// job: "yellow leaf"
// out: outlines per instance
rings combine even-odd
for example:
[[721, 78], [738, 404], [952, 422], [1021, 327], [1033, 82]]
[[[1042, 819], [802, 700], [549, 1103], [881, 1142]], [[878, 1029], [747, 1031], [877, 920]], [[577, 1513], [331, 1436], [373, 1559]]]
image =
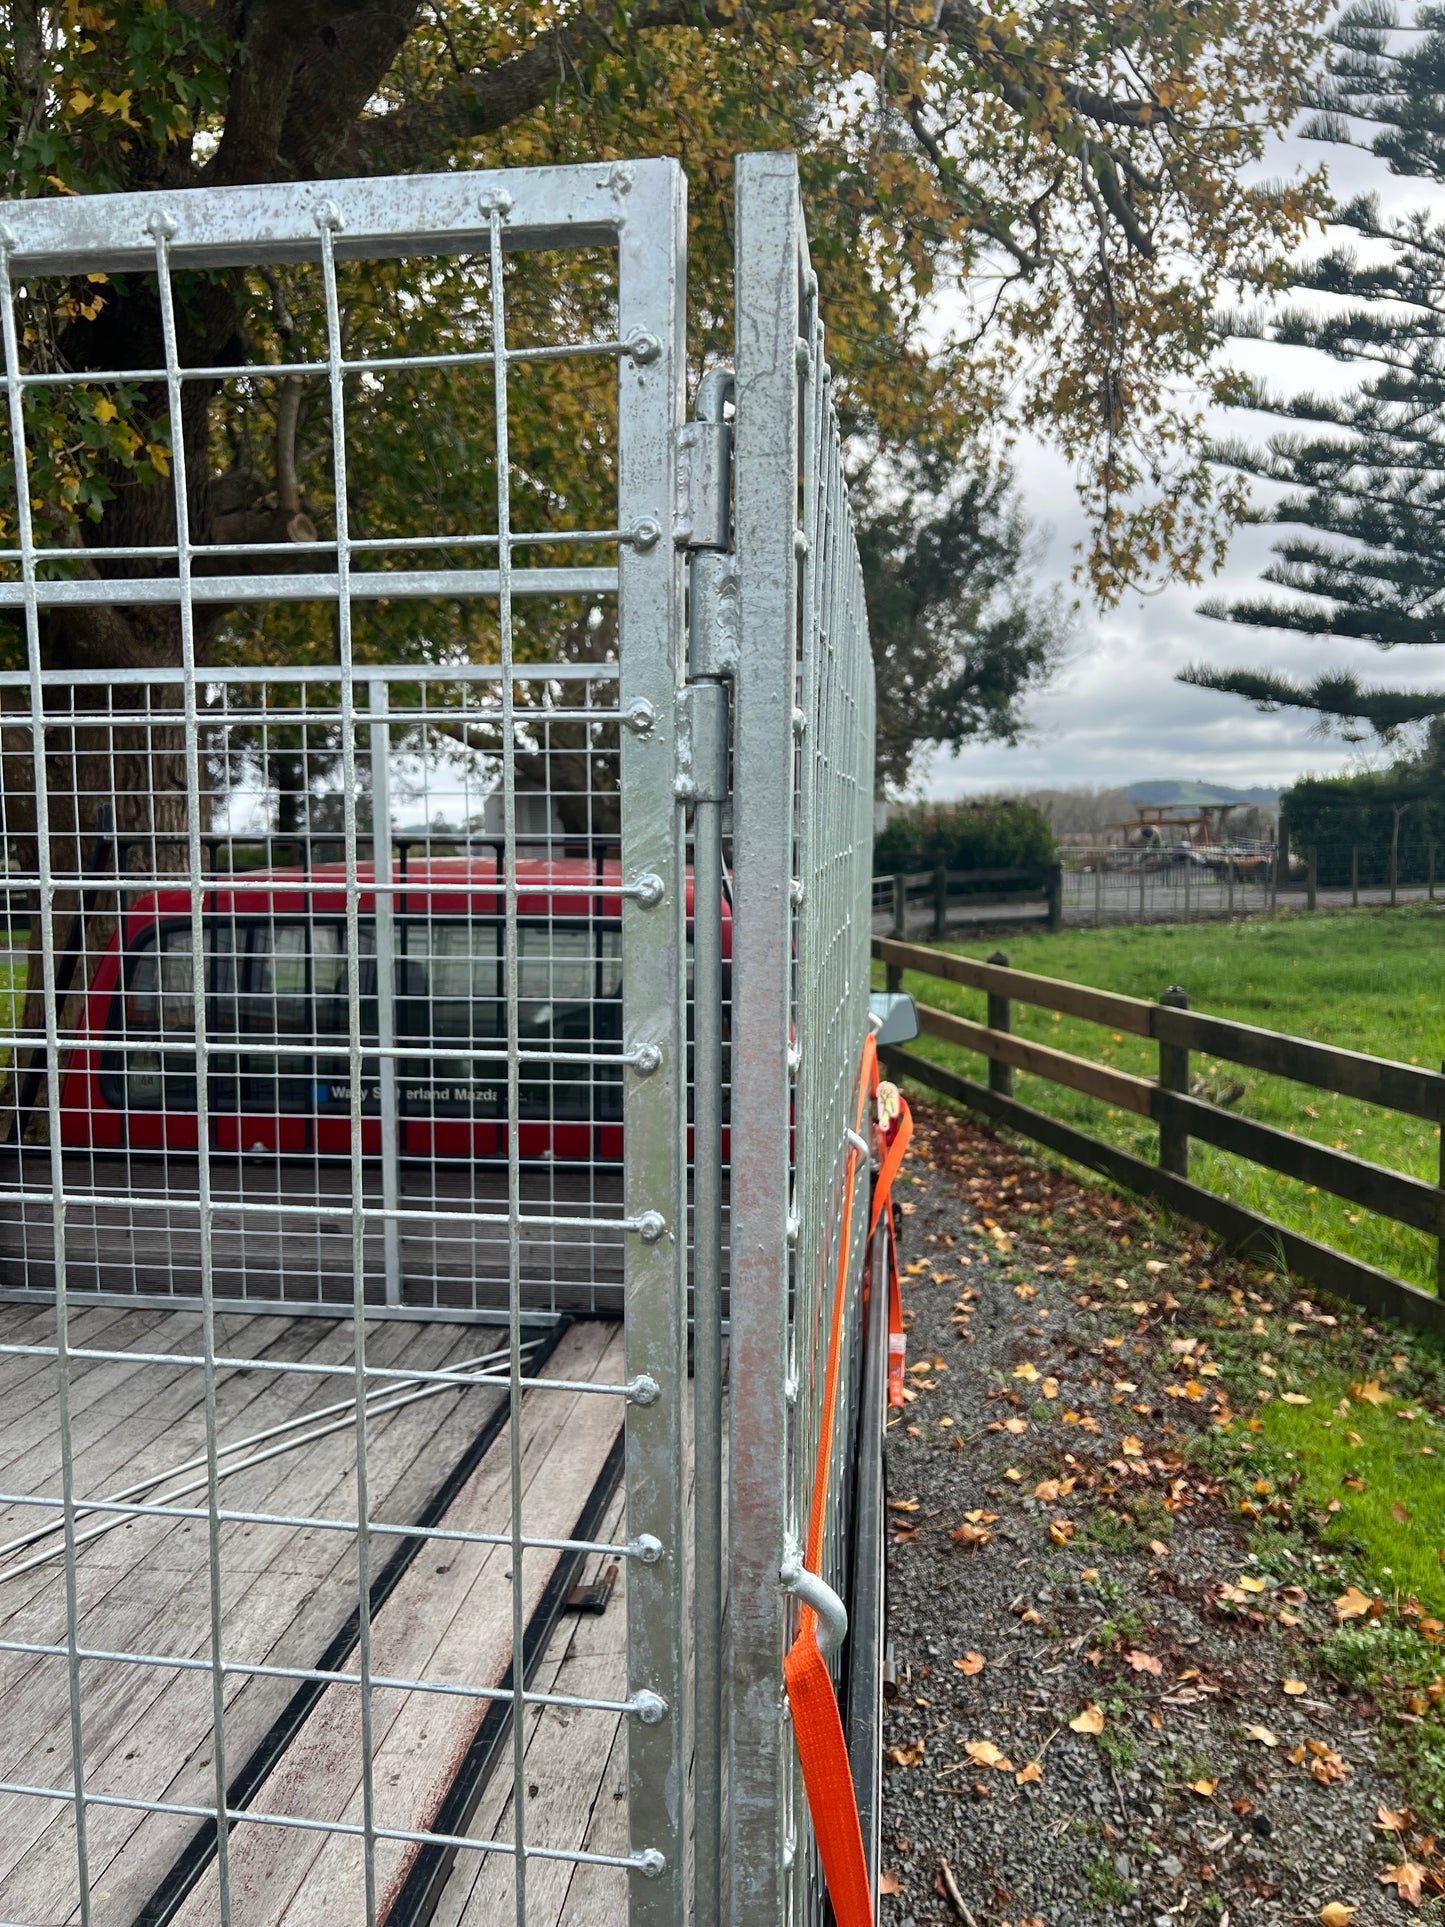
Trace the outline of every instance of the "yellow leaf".
[[1122, 1441], [1121, 1449], [1125, 1457], [1138, 1457], [1143, 1455], [1143, 1447], [1141, 1441], [1133, 1435], [1124, 1437]]
[[1069, 1722], [1070, 1730], [1084, 1734], [1097, 1735], [1103, 1731], [1106, 1723], [1104, 1714], [1097, 1704], [1091, 1703]]
[[901, 1768], [910, 1768], [918, 1765], [922, 1762], [925, 1752], [925, 1741], [921, 1738], [911, 1743], [895, 1745], [886, 1749], [886, 1756]]
[[1285, 1679], [1282, 1683], [1282, 1689], [1287, 1696], [1301, 1696], [1308, 1690], [1306, 1682], [1296, 1679]]
[[965, 1744], [964, 1753], [973, 1764], [1009, 1772], [1015, 1771], [1012, 1764], [998, 1747], [991, 1741], [970, 1741]]
[[970, 1650], [962, 1659], [955, 1659], [952, 1663], [955, 1669], [968, 1676], [972, 1677], [979, 1673], [984, 1667], [986, 1663], [982, 1655]]
[[1215, 1779], [1202, 1778], [1188, 1784], [1189, 1789], [1202, 1798], [1211, 1798], [1216, 1790], [1219, 1782]]
[[152, 466], [161, 477], [168, 477], [170, 473], [170, 450], [163, 444], [147, 443], [145, 452]]
[[1282, 1402], [1297, 1406], [1309, 1406], [1312, 1402], [1310, 1398], [1300, 1394], [1290, 1392], [1281, 1393]]
[[1383, 1390], [1377, 1380], [1369, 1380], [1350, 1387], [1351, 1393], [1357, 1398], [1376, 1406], [1385, 1405], [1391, 1403], [1391, 1395]]
[[78, 86], [66, 102], [66, 109], [69, 114], [78, 116], [90, 110], [95, 104], [95, 99]]
[[1036, 1759], [1030, 1762], [1015, 1775], [1016, 1783], [1021, 1786], [1041, 1782], [1043, 1775], [1040, 1761]]
[[1266, 1591], [1266, 1581], [1253, 1576], [1247, 1575], [1240, 1577], [1238, 1584], [1239, 1588], [1247, 1593], [1261, 1594]]
[[1059, 1386], [1057, 1379], [1050, 1377], [1044, 1379], [1041, 1389], [1042, 1395], [1046, 1400], [1052, 1400], [1058, 1398]]
[[1366, 1615], [1370, 1610], [1371, 1600], [1357, 1588], [1352, 1586], [1333, 1602], [1337, 1621], [1342, 1622]]
[[131, 117], [132, 89], [127, 89], [118, 93], [103, 89], [99, 103], [101, 112], [108, 117], [119, 118], [125, 124], [138, 130], [140, 125]]
[[101, 397], [96, 402], [93, 409], [94, 418], [103, 425], [117, 419], [119, 412], [114, 403], [107, 397]]
[[1041, 1377], [1036, 1367], [1030, 1361], [1026, 1361], [1015, 1368], [1013, 1376], [1028, 1383], [1036, 1382]]
[[1323, 1927], [1347, 1927], [1358, 1909], [1352, 1905], [1336, 1901], [1329, 1903], [1320, 1910], [1319, 1919]]
[[1266, 1747], [1272, 1748], [1278, 1746], [1278, 1736], [1270, 1729], [1260, 1724], [1249, 1724], [1244, 1729], [1247, 1737]]

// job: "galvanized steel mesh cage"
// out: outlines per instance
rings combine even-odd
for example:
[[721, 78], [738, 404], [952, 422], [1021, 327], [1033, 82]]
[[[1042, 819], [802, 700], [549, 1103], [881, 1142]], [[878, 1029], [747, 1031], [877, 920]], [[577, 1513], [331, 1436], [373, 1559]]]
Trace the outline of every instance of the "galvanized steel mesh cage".
[[[0, 581], [17, 648], [0, 675], [0, 830], [11, 933], [9, 1075], [0, 1125], [0, 1915], [8, 1923], [483, 1920], [784, 1918], [818, 1911], [780, 1696], [787, 1550], [805, 1515], [840, 1226], [838, 1186], [866, 1013], [873, 697], [861, 587], [792, 161], [741, 161], [733, 515], [679, 514], [721, 410], [716, 379], [700, 431], [684, 431], [684, 196], [672, 162], [27, 204], [0, 211], [0, 293], [13, 476]], [[30, 419], [41, 394], [154, 412], [158, 537], [105, 551], [54, 538], [32, 507]], [[149, 278], [156, 326], [145, 365], [68, 370], [37, 356], [24, 316], [54, 279], [90, 274]], [[247, 415], [304, 411], [313, 439], [307, 502], [283, 531], [232, 518], [221, 541], [191, 529]], [[187, 303], [209, 275], [247, 276], [272, 323], [261, 350], [205, 366], [187, 352]], [[65, 639], [119, 611], [148, 647], [128, 668], [89, 668]], [[416, 491], [361, 488], [371, 445], [388, 437], [416, 459]], [[560, 417], [577, 424], [576, 474], [539, 475], [530, 438]], [[829, 1578], [847, 1579], [847, 1484], [831, 1511]], [[855, 1427], [860, 1320], [850, 1316], [847, 1428]], [[397, 300], [393, 267], [420, 264], [421, 299]], [[722, 1402], [724, 1312], [731, 1308], [729, 1417]], [[610, 1620], [559, 1619], [617, 1596]]]

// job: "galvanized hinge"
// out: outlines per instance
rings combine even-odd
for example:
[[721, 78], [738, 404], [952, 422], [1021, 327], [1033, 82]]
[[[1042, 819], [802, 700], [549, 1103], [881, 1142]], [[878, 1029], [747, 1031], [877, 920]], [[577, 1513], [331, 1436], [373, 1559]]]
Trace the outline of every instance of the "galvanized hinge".
[[719, 682], [699, 682], [686, 685], [679, 691], [675, 792], [680, 801], [721, 803], [727, 801], [729, 700], [726, 686]]
[[735, 386], [730, 368], [720, 367], [709, 371], [701, 381], [695, 403], [695, 419], [679, 428], [677, 451], [677, 499], [674, 517], [674, 539], [677, 546], [690, 551], [726, 551], [730, 546], [731, 429], [723, 414]]

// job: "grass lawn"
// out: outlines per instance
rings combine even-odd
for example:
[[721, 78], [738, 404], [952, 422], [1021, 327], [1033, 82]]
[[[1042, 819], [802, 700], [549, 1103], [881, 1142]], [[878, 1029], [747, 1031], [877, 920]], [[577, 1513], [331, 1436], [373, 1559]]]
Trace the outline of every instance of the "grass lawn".
[[[1438, 1069], [1445, 1054], [1445, 906], [1416, 905], [1265, 921], [1042, 932], [1002, 940], [1009, 962], [1019, 969], [1149, 998], [1178, 983], [1195, 1009], [1369, 1053]], [[1194, 1058], [1199, 1093], [1253, 1118], [1432, 1182], [1440, 1176], [1439, 1130], [1421, 1121], [1201, 1056]], [[1190, 1170], [1196, 1182], [1428, 1290], [1435, 1287], [1436, 1249], [1432, 1239], [1208, 1146], [1195, 1145]], [[1138, 1075], [1157, 1074], [1157, 1048], [1151, 1041], [1015, 1003], [1015, 1032]], [[1022, 1101], [1152, 1160], [1157, 1154], [1157, 1130], [1150, 1122], [1019, 1072], [1015, 1091]], [[985, 1021], [984, 994], [909, 973], [904, 986], [922, 1002]], [[979, 1081], [985, 1076], [984, 1059], [935, 1039], [921, 1037], [913, 1050]], [[985, 942], [942, 946], [979, 959], [990, 955], [996, 944]]]

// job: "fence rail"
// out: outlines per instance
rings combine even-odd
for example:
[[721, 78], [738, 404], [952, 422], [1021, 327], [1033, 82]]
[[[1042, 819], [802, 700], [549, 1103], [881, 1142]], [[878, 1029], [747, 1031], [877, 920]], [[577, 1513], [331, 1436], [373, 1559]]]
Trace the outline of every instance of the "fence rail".
[[[905, 971], [985, 992], [990, 1020], [983, 1024], [919, 1003], [921, 1032], [986, 1057], [990, 1066], [986, 1087], [904, 1049], [884, 1051], [890, 1070], [907, 1075], [1213, 1230], [1235, 1246], [1273, 1254], [1303, 1279], [1387, 1315], [1445, 1334], [1445, 1300], [1218, 1195], [1189, 1179], [1189, 1142], [1196, 1139], [1438, 1239], [1437, 1277], [1445, 1277], [1445, 1165], [1436, 1185], [1255, 1121], [1191, 1094], [1190, 1056], [1195, 1053], [1445, 1125], [1445, 1075], [1190, 1010], [1182, 991], [1172, 990], [1157, 1002], [1092, 988], [884, 938], [874, 938], [873, 957], [885, 965], [889, 989], [901, 989]], [[1018, 1001], [1157, 1042], [1158, 1078], [1138, 1077], [1012, 1033], [1012, 1006]], [[1043, 1078], [1156, 1122], [1160, 1133], [1157, 1165], [1022, 1103], [1013, 1094], [1014, 1069]]]

